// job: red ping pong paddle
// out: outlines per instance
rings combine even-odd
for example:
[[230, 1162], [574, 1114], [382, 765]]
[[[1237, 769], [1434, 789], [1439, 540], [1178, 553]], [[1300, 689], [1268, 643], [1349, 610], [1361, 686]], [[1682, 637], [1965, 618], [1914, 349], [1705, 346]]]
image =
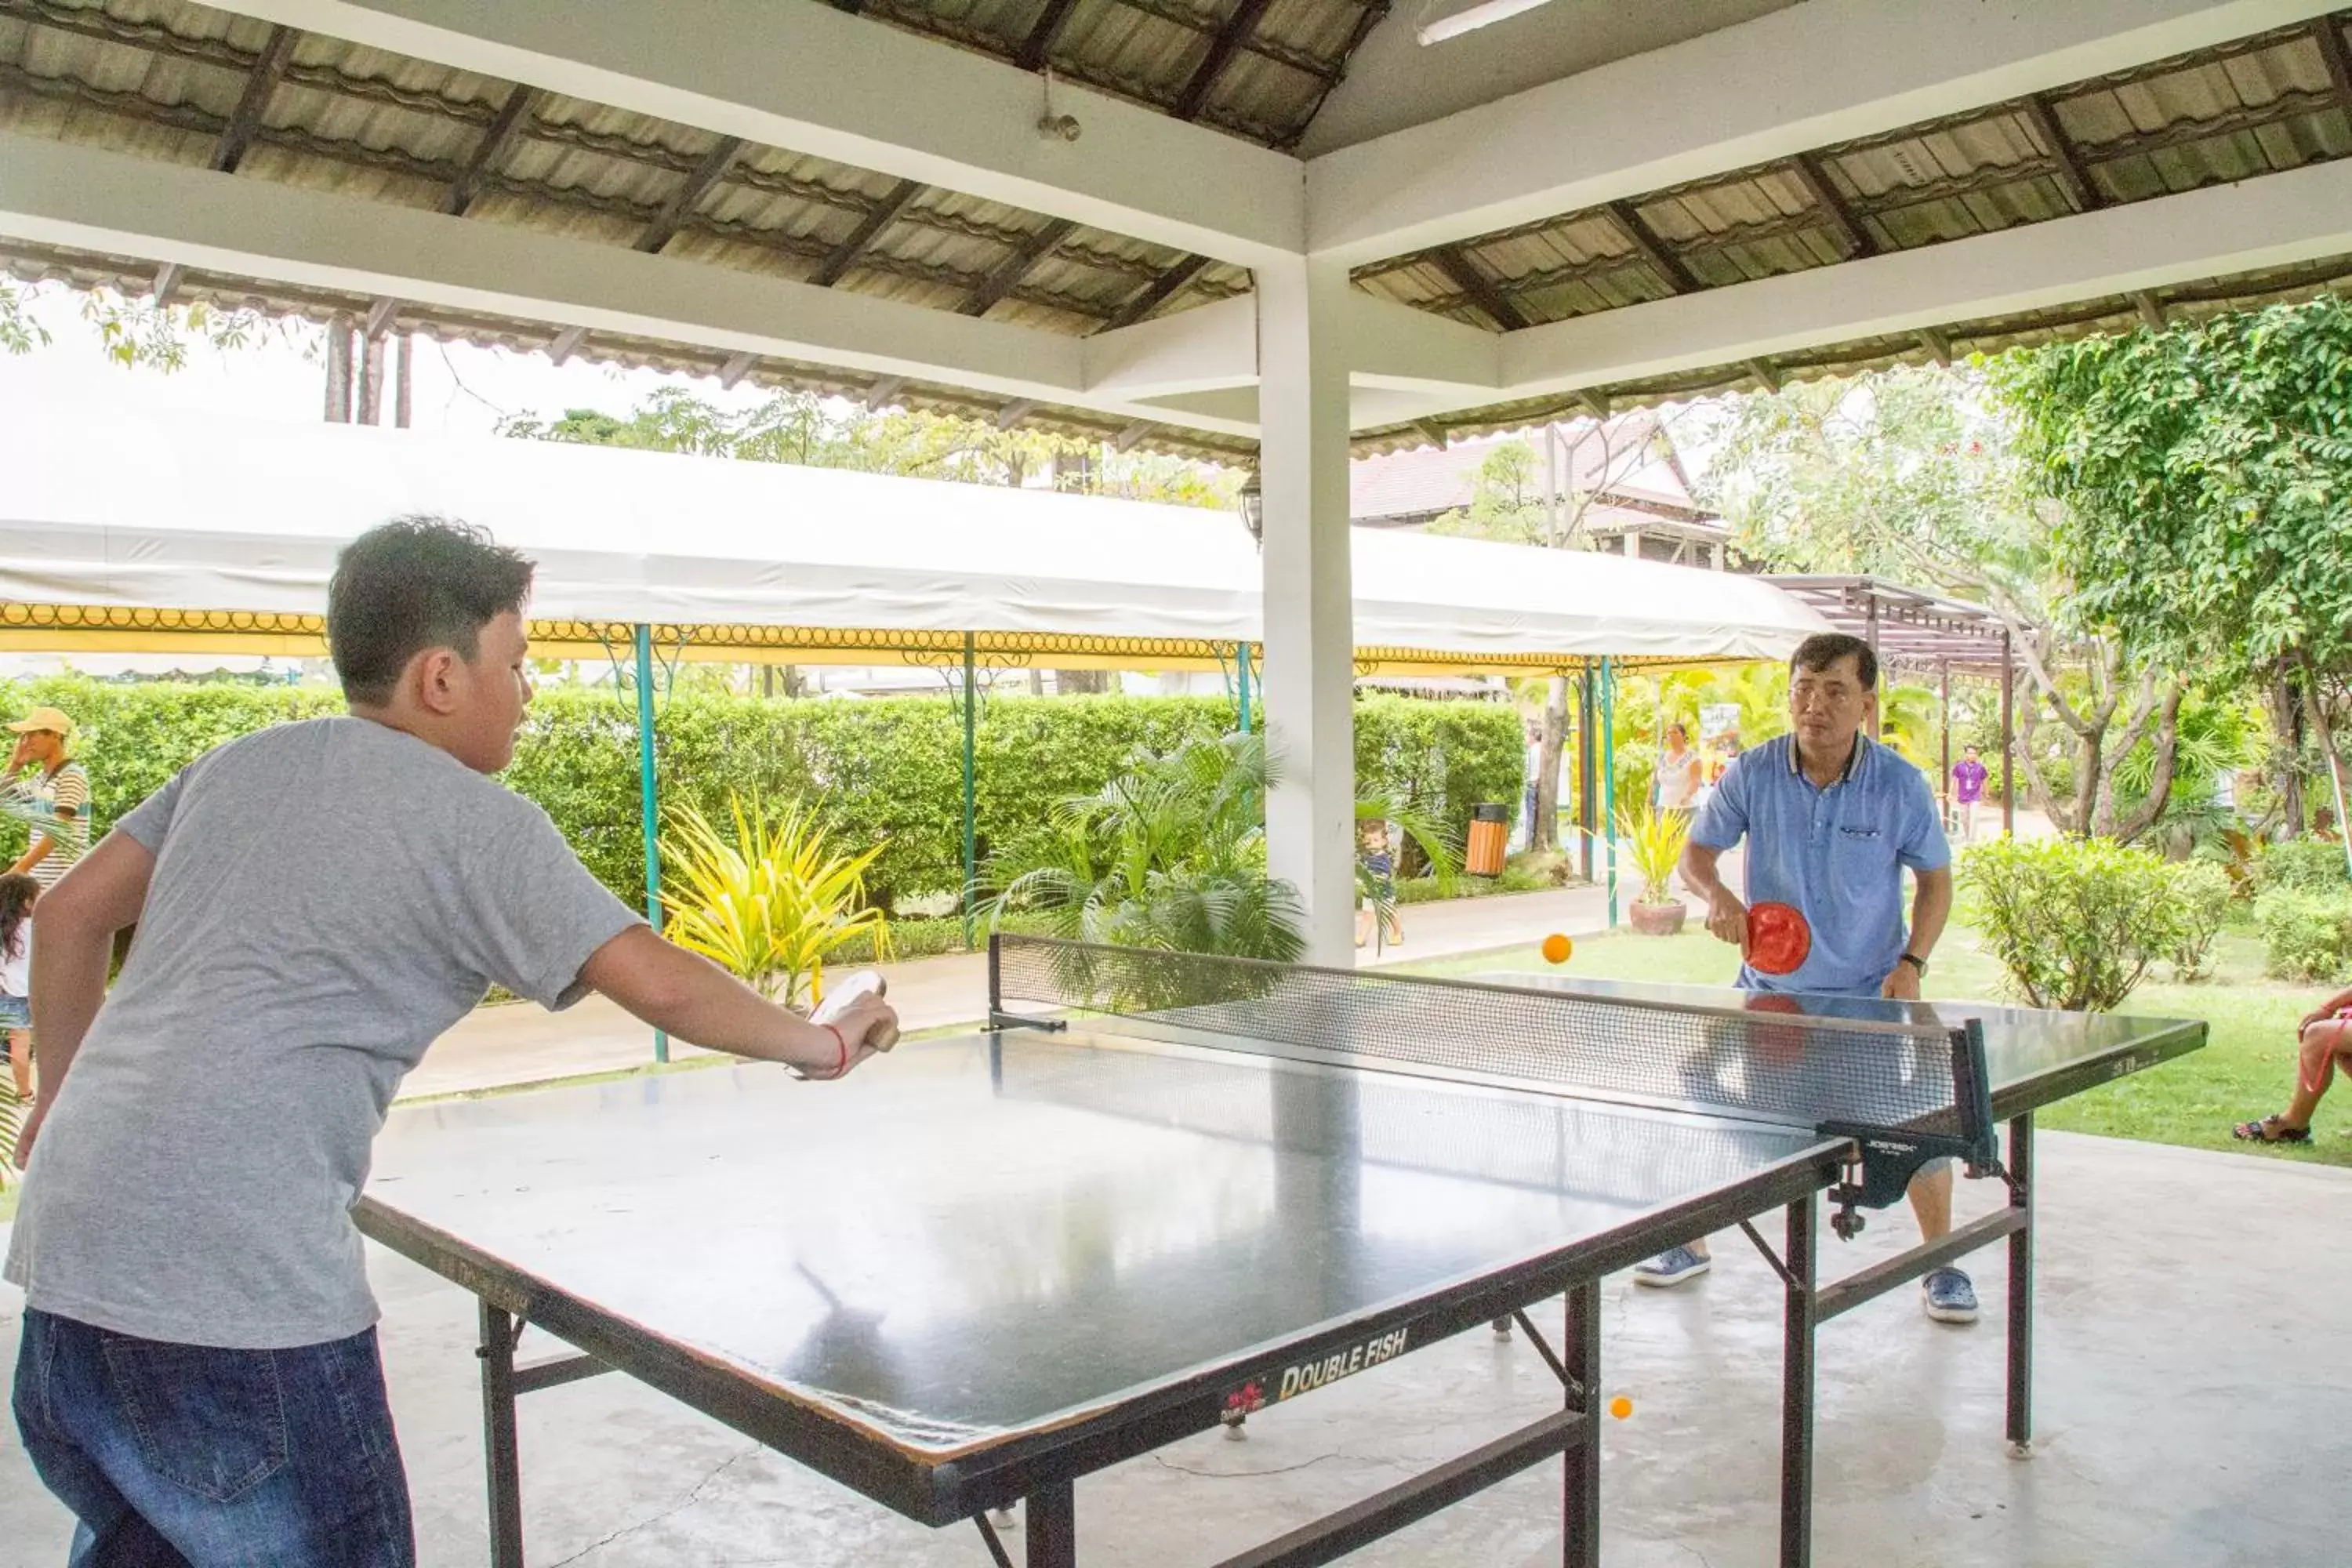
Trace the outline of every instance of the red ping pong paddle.
[[1809, 924], [1800, 910], [1788, 903], [1767, 901], [1752, 905], [1748, 911], [1746, 961], [1750, 968], [1763, 973], [1779, 975], [1791, 973], [1804, 963], [1810, 952], [1811, 935]]
[[[1760, 1024], [1753, 1027], [1749, 1036], [1759, 1056], [1779, 1064], [1790, 1064], [1802, 1058], [1806, 1035], [1803, 1027]], [[1806, 1016], [1802, 1003], [1795, 997], [1782, 994], [1759, 992], [1749, 994], [1743, 1005], [1748, 1012], [1783, 1015], [1800, 1017]]]

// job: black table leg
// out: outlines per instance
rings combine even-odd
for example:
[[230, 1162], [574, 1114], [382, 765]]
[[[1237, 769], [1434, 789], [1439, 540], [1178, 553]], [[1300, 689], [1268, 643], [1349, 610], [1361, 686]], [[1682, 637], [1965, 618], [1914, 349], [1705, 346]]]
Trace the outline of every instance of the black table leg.
[[517, 1430], [514, 1352], [520, 1323], [486, 1300], [479, 1305], [480, 1342], [477, 1352], [482, 1362], [485, 1450], [488, 1496], [492, 1568], [524, 1568]]
[[2032, 1435], [2032, 1203], [2033, 1119], [2030, 1113], [2012, 1120], [2009, 1125], [2007, 1167], [2011, 1180], [2011, 1206], [2025, 1210], [2025, 1223], [2010, 1236], [2009, 1245], [2007, 1434], [2013, 1457], [2030, 1456]]
[[[1563, 1568], [1598, 1568], [1600, 1558], [1600, 1433], [1596, 1423], [1589, 1426], [1586, 1438], [1566, 1453], [1563, 1494]], [[1562, 1363], [1567, 1375], [1566, 1405], [1591, 1416], [1601, 1403], [1599, 1389], [1601, 1342], [1599, 1281], [1589, 1281], [1573, 1286], [1567, 1295]]]
[[1780, 1562], [1783, 1568], [1808, 1568], [1811, 1549], [1814, 1396], [1816, 1199], [1811, 1194], [1788, 1207], [1784, 1287], [1783, 1414]]
[[1075, 1568], [1076, 1558], [1075, 1537], [1075, 1482], [1065, 1480], [1044, 1488], [1027, 1496], [1024, 1522], [1026, 1568]]

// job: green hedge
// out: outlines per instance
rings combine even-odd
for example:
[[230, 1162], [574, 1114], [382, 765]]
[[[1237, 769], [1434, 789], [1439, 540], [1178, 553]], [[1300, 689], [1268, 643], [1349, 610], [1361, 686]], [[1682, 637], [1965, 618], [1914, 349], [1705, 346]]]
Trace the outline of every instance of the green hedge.
[[2254, 901], [2254, 916], [2265, 947], [2267, 972], [2274, 977], [2298, 982], [2324, 982], [2333, 986], [2352, 972], [2352, 892], [2315, 892], [2283, 887], [2263, 893]]
[[[723, 812], [730, 791], [780, 795], [822, 793], [827, 824], [843, 847], [886, 842], [870, 883], [882, 903], [958, 889], [961, 880], [961, 723], [945, 698], [863, 702], [777, 701], [685, 692], [664, 700], [656, 724], [663, 801]], [[982, 858], [1045, 833], [1055, 803], [1101, 787], [1139, 747], [1162, 752], [1189, 735], [1217, 735], [1234, 723], [1234, 703], [1216, 698], [1106, 697], [983, 700], [978, 732], [977, 823]], [[54, 703], [77, 718], [100, 830], [196, 756], [218, 742], [279, 721], [341, 710], [332, 692], [176, 683], [121, 685], [64, 678], [0, 686], [0, 710]], [[541, 691], [532, 705], [506, 782], [546, 808], [593, 872], [633, 904], [643, 898], [635, 710], [607, 690], [564, 688]], [[1358, 787], [1393, 794], [1465, 834], [1473, 804], [1517, 800], [1521, 763], [1518, 721], [1508, 707], [1372, 696], [1356, 705]]]
[[2344, 847], [2316, 839], [2292, 839], [2267, 843], [2253, 860], [2253, 885], [2257, 893], [2277, 889], [2322, 893], [2352, 891], [2352, 877], [2348, 877]]

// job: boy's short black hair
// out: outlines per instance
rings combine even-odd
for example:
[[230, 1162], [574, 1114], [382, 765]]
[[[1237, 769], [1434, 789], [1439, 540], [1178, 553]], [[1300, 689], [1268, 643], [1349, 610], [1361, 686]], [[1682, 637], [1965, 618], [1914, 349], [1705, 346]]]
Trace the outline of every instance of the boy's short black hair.
[[1865, 690], [1875, 690], [1878, 679], [1878, 660], [1875, 652], [1865, 640], [1844, 633], [1825, 633], [1810, 636], [1798, 645], [1790, 658], [1791, 675], [1801, 669], [1816, 673], [1823, 672], [1848, 655], [1855, 656], [1860, 681]]
[[348, 700], [373, 706], [388, 702], [411, 658], [428, 648], [449, 647], [469, 661], [478, 657], [480, 630], [499, 615], [522, 609], [530, 590], [534, 564], [518, 552], [496, 544], [485, 530], [458, 521], [430, 516], [405, 516], [380, 524], [342, 549], [329, 586], [328, 640], [333, 663]]

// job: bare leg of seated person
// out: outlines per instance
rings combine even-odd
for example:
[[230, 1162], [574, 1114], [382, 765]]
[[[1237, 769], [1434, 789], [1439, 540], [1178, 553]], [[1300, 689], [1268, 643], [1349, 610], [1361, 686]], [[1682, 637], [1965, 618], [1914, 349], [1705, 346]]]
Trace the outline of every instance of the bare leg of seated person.
[[2352, 1074], [2352, 1021], [2330, 1018], [2305, 1025], [2299, 1037], [2294, 1090], [2286, 1112], [2238, 1125], [2232, 1132], [2240, 1141], [2307, 1142], [2312, 1118], [2338, 1070]]

